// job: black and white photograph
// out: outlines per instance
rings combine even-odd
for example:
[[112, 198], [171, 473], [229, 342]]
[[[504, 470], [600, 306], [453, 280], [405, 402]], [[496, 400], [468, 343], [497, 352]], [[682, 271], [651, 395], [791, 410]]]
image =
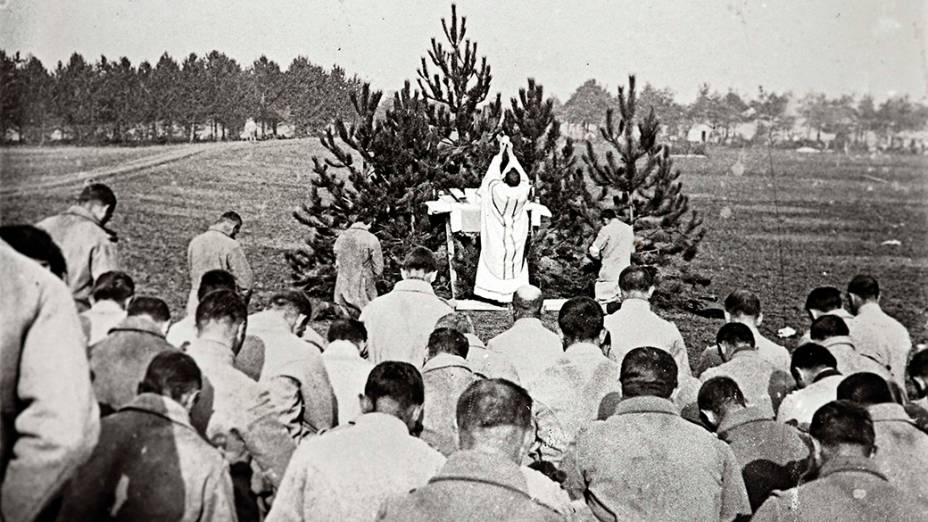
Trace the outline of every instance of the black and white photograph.
[[928, 4], [921, 0], [588, 0], [393, 0], [0, 0], [0, 522], [337, 522], [928, 521]]

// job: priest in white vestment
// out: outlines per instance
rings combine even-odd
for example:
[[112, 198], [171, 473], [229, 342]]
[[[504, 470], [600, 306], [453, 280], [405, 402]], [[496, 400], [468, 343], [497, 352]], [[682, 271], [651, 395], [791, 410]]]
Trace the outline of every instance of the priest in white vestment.
[[512, 145], [507, 137], [500, 139], [500, 151], [492, 160], [478, 192], [481, 203], [481, 249], [474, 290], [474, 295], [500, 303], [510, 303], [514, 292], [520, 287], [529, 283], [528, 263], [525, 257], [530, 220], [526, 207], [531, 191], [531, 182], [512, 151]]

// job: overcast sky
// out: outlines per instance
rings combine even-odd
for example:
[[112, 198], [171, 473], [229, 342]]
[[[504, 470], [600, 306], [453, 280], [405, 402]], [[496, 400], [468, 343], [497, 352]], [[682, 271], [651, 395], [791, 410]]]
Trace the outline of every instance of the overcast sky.
[[[527, 2], [483, 0], [460, 0], [458, 11], [468, 17], [469, 36], [480, 43], [480, 53], [487, 56], [495, 75], [493, 90], [511, 96], [532, 76], [564, 101], [587, 78], [595, 78], [613, 91], [629, 72], [638, 74], [639, 81], [672, 88], [682, 102], [691, 100], [699, 83], [708, 82], [720, 91], [730, 88], [753, 97], [758, 85], [777, 91], [873, 94], [879, 98], [900, 93], [924, 100], [928, 91], [928, 3], [923, 0], [774, 0], [666, 1], [546, 0]], [[432, 36], [441, 35], [440, 17], [450, 14], [450, 1], [389, 1], [89, 0], [0, 0], [0, 48], [38, 56], [49, 69], [76, 50], [91, 60], [128, 56], [135, 64], [142, 60], [155, 61], [165, 50], [178, 58], [192, 51], [201, 54], [216, 48], [247, 64], [263, 53], [285, 67], [298, 54], [326, 66], [336, 63], [387, 91], [399, 88], [404, 79], [412, 78]]]

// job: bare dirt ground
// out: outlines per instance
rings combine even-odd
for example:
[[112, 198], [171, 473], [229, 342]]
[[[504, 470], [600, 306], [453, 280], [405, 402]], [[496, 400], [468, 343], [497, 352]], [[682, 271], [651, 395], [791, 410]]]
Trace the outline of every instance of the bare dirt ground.
[[[704, 215], [708, 232], [694, 266], [713, 280], [705, 292], [720, 299], [737, 287], [748, 287], [762, 296], [765, 318], [763, 330], [768, 336], [785, 325], [801, 331], [809, 325], [801, 310], [806, 292], [818, 285], [833, 285], [843, 289], [854, 274], [865, 271], [878, 276], [884, 292], [884, 308], [908, 326], [916, 342], [928, 341], [928, 204], [928, 159], [919, 157], [812, 155], [754, 149], [747, 151], [743, 176], [732, 172], [739, 151], [710, 148], [709, 157], [677, 159], [686, 192], [691, 195], [692, 206]], [[290, 272], [282, 253], [301, 241], [303, 231], [291, 214], [306, 195], [312, 155], [323, 152], [315, 139], [271, 142], [122, 149], [0, 149], [0, 223], [33, 222], [68, 207], [85, 179], [104, 177], [116, 192], [120, 203], [111, 227], [118, 231], [125, 265], [143, 294], [161, 294], [179, 315], [188, 289], [185, 262], [186, 243], [226, 209], [238, 210], [246, 220], [241, 237], [259, 279], [254, 306], [260, 306], [270, 293], [289, 285]], [[719, 322], [671, 311], [693, 353], [713, 340]], [[504, 329], [510, 320], [504, 312], [475, 313], [481, 336], [487, 338]], [[893, 238], [901, 243], [898, 247], [880, 244]], [[26, 185], [41, 188], [22, 192]], [[554, 315], [546, 318], [553, 327]]]

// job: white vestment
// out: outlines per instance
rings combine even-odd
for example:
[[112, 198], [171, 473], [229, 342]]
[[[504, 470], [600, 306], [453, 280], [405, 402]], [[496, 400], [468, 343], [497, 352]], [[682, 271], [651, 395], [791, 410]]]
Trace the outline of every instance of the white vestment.
[[474, 289], [474, 293], [478, 296], [500, 302], [511, 302], [514, 291], [529, 282], [528, 264], [525, 255], [530, 222], [526, 208], [531, 188], [530, 180], [508, 146], [510, 160], [506, 171], [514, 169], [519, 173], [520, 183], [512, 188], [503, 181], [503, 174], [500, 170], [502, 151], [493, 158], [478, 192], [481, 202], [481, 250]]

